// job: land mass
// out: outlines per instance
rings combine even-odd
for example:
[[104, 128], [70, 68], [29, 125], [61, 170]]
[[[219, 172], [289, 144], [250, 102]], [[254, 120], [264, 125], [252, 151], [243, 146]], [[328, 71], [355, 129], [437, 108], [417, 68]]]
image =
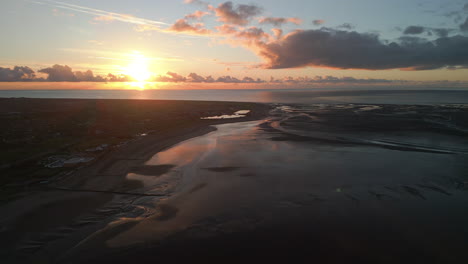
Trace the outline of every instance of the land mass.
[[[0, 207], [0, 257], [4, 263], [78, 263], [183, 262], [197, 260], [228, 263], [279, 261], [304, 256], [326, 263], [358, 262], [363, 263], [464, 263], [468, 214], [465, 208], [468, 201], [467, 157], [468, 109], [466, 105], [278, 104], [273, 108], [268, 105], [245, 103], [108, 100], [49, 100], [7, 99], [5, 103], [3, 148], [8, 150], [23, 149], [25, 158], [14, 161], [5, 153], [2, 193], [4, 199]], [[60, 144], [44, 144], [52, 135], [60, 139]], [[214, 116], [239, 117], [225, 120], [203, 119]]]
[[[125, 178], [128, 173], [134, 171], [149, 170], [162, 172], [170, 168], [153, 168], [143, 165], [152, 155], [181, 141], [215, 130], [214, 125], [223, 123], [255, 120], [266, 116], [270, 109], [269, 105], [254, 103], [188, 101], [137, 100], [54, 99], [4, 98], [0, 100], [0, 122], [2, 126], [0, 133], [0, 146], [2, 150], [0, 160], [0, 204], [2, 212], [0, 231], [3, 238], [0, 242], [2, 249], [0, 253], [8, 263], [11, 250], [21, 241], [27, 240], [46, 231], [69, 224], [78, 217], [97, 209], [118, 194], [145, 195], [131, 192], [142, 184], [137, 181], [130, 181]], [[230, 115], [241, 110], [250, 110], [246, 117], [236, 119], [202, 120], [203, 117]], [[30, 246], [22, 249], [30, 253], [39, 247]], [[16, 262], [23, 251], [15, 253]]]

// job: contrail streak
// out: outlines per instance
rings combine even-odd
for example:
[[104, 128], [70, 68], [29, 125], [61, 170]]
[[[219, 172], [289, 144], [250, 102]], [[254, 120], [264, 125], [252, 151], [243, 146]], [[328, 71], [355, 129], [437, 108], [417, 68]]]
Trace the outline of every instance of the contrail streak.
[[95, 16], [106, 16], [110, 17], [115, 20], [134, 24], [141, 25], [149, 25], [153, 26], [166, 25], [170, 25], [163, 22], [136, 17], [129, 15], [123, 14], [97, 9], [76, 5], [62, 2], [58, 1], [48, 0], [39, 0], [35, 1], [28, 1], [36, 4], [46, 4], [54, 7], [73, 11], [87, 14]]

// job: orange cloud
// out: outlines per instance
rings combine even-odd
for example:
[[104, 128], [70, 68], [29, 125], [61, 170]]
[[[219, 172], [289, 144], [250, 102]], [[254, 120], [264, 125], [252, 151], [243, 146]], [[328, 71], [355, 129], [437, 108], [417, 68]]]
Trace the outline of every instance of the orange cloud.
[[202, 35], [211, 34], [212, 32], [213, 31], [204, 28], [204, 24], [202, 23], [197, 23], [193, 25], [189, 24], [186, 19], [180, 19], [168, 29], [169, 31], [180, 32], [184, 32], [193, 34]]
[[205, 16], [211, 14], [208, 12], [206, 12], [198, 10], [194, 12], [194, 13], [186, 15], [185, 18], [186, 19], [192, 19], [199, 20]]

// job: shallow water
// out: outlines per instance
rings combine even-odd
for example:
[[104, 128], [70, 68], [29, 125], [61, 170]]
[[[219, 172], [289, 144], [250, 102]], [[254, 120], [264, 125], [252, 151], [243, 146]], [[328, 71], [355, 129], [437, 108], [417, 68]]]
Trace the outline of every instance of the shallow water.
[[252, 111], [248, 110], [239, 110], [241, 111], [237, 111], [232, 115], [223, 115], [219, 116], [203, 117], [200, 119], [205, 120], [211, 120], [228, 119], [233, 119], [246, 117], [246, 115]]
[[[135, 258], [146, 260], [190, 259], [217, 255], [242, 259], [247, 256], [264, 260], [275, 260], [275, 256], [313, 255], [315, 260], [331, 260], [340, 263], [351, 260], [361, 260], [386, 263], [461, 263], [468, 259], [465, 252], [468, 241], [468, 155], [468, 138], [463, 130], [466, 126], [466, 109], [462, 107], [442, 107], [327, 105], [278, 106], [268, 120], [220, 125], [217, 131], [181, 143], [152, 157], [145, 166], [164, 166], [172, 169], [161, 175], [128, 174], [128, 179], [143, 181], [143, 192], [168, 194], [165, 198], [144, 197], [132, 200], [133, 205], [145, 208], [143, 215], [121, 218], [107, 229], [113, 236], [91, 238], [76, 248], [75, 255], [91, 247], [97, 252], [114, 252], [101, 260], [123, 263]], [[116, 233], [110, 230], [128, 223], [132, 224]], [[106, 247], [96, 247], [96, 240], [103, 242]], [[431, 118], [448, 121], [434, 123]], [[376, 116], [381, 122], [374, 127]]]
[[[37, 90], [34, 83], [29, 84], [33, 90], [21, 90], [29, 87], [17, 87], [19, 83], [0, 83], [0, 98], [16, 97], [39, 98], [65, 98], [88, 99], [147, 99], [170, 100], [191, 100], [214, 101], [256, 102], [271, 103], [300, 103], [309, 104], [313, 103], [332, 104], [358, 103], [375, 104], [468, 104], [468, 90], [464, 89], [455, 90], [441, 89], [430, 90], [395, 88], [370, 87], [358, 89], [349, 87], [333, 88], [288, 89], [287, 86], [283, 89], [178, 89], [172, 90], [168, 89], [140, 90], [130, 90], [126, 89], [120, 90], [93, 90], [94, 84], [83, 83], [67, 84], [75, 86], [68, 87], [66, 83], [62, 84], [65, 90], [46, 90], [61, 84], [53, 83], [40, 83], [41, 90]], [[27, 82], [20, 85], [28, 85]]]

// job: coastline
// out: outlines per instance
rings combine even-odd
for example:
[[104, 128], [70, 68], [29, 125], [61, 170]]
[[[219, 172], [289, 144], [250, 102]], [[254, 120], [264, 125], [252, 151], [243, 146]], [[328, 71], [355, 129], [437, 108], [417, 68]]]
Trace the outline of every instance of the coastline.
[[[172, 147], [184, 141], [207, 134], [216, 130], [215, 125], [245, 122], [260, 120], [268, 116], [266, 113], [254, 113], [253, 115], [240, 119], [232, 119], [212, 120], [204, 124], [178, 131], [178, 133], [170, 135], [149, 135], [130, 142], [120, 148], [108, 153], [88, 166], [84, 167], [63, 179], [60, 182], [70, 187], [81, 185], [86, 178], [93, 174], [97, 174], [100, 172], [107, 171], [113, 176], [125, 176], [132, 167], [136, 167], [140, 165], [156, 154], [164, 150]], [[133, 161], [117, 168], [121, 172], [116, 172], [111, 166], [119, 160], [128, 160]], [[110, 189], [113, 189], [112, 186], [106, 186]], [[116, 184], [114, 188], [118, 187]]]
[[[126, 263], [138, 260], [183, 261], [213, 257], [240, 262], [248, 258], [263, 261], [283, 256], [316, 254], [317, 260], [326, 259], [336, 253], [332, 262], [341, 263], [351, 255], [360, 259], [376, 260], [385, 257], [408, 260], [415, 256], [406, 251], [408, 245], [415, 243], [417, 252], [430, 252], [423, 260], [429, 263], [448, 252], [452, 258], [464, 259], [462, 246], [466, 244], [465, 225], [453, 223], [453, 219], [468, 220], [468, 214], [462, 212], [467, 200], [466, 185], [466, 109], [456, 106], [353, 105], [292, 105], [270, 111], [264, 121], [242, 122], [262, 118], [269, 108], [262, 106], [248, 119], [238, 119], [199, 121], [139, 137], [114, 149], [75, 173], [47, 184], [58, 188], [33, 188], [27, 196], [2, 209], [1, 220], [8, 216], [13, 224], [9, 226], [0, 221], [1, 245], [0, 256], [7, 263]], [[163, 125], [170, 124], [179, 115], [172, 113]], [[432, 237], [430, 243], [420, 244], [428, 234]], [[445, 244], [445, 233], [455, 239]], [[349, 248], [349, 244], [361, 244], [361, 249]], [[220, 124], [213, 133], [212, 124]], [[392, 240], [403, 244], [395, 246]]]
[[[82, 218], [96, 213], [107, 204], [118, 201], [120, 197], [126, 197], [140, 194], [136, 190], [141, 187], [141, 183], [127, 180], [126, 176], [133, 168], [137, 168], [157, 153], [192, 138], [204, 135], [217, 129], [212, 125], [259, 120], [267, 116], [270, 106], [255, 103], [256, 108], [247, 117], [239, 119], [207, 120], [200, 120], [192, 124], [175, 129], [170, 129], [161, 133], [148, 133], [147, 135], [135, 138], [117, 147], [107, 150], [91, 162], [67, 174], [60, 174], [38, 184], [34, 184], [21, 190], [24, 194], [20, 197], [1, 205], [2, 216], [0, 220], [1, 227], [0, 232], [3, 238], [0, 242], [1, 249], [0, 256], [7, 262], [16, 262], [21, 259], [26, 262], [32, 257], [36, 260], [50, 261], [69, 249], [110, 221], [108, 220], [92, 222], [85, 224], [80, 224]], [[68, 228], [75, 225], [72, 237], [67, 237], [67, 243], [56, 243], [60, 237], [53, 237], [59, 228]], [[232, 103], [218, 102], [219, 105], [227, 104], [231, 106], [238, 104], [241, 110], [245, 103]], [[53, 248], [52, 253], [45, 253], [42, 247]], [[186, 100], [183, 104], [191, 104]]]

